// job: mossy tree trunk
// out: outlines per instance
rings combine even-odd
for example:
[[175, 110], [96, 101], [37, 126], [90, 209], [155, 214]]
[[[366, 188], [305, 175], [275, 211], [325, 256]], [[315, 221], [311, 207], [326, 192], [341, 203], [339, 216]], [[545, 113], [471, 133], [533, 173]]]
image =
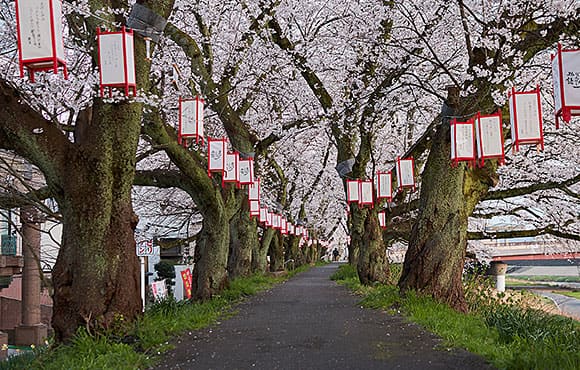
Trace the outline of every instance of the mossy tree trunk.
[[389, 276], [389, 266], [386, 251], [386, 247], [382, 237], [382, 231], [378, 223], [377, 209], [364, 208], [353, 212], [353, 226], [352, 233], [357, 240], [360, 246], [360, 254], [357, 261], [357, 271], [361, 283], [367, 285], [377, 282], [382, 283], [387, 283]]
[[252, 258], [253, 252], [259, 246], [257, 232], [257, 223], [255, 218], [250, 218], [247, 191], [240, 194], [241, 201], [236, 212], [230, 221], [230, 242], [228, 262], [228, 267], [229, 277], [233, 278], [241, 276], [249, 276], [252, 272]]
[[[63, 231], [62, 242], [52, 275], [54, 287], [52, 324], [57, 341], [65, 341], [71, 338], [79, 327], [106, 327], [121, 315], [126, 320], [131, 320], [141, 313], [139, 266], [135, 251], [134, 229], [138, 221], [132, 209], [131, 192], [135, 171], [135, 158], [141, 123], [142, 105], [131, 100], [107, 104], [100, 98], [95, 98], [91, 107], [79, 113], [74, 134], [74, 143], [55, 125], [22, 103], [12, 87], [0, 80], [0, 90], [3, 102], [0, 106], [0, 147], [14, 150], [39, 168], [44, 175], [52, 197], [57, 201], [62, 215]], [[150, 64], [145, 59], [145, 44], [136, 36], [135, 41], [136, 71], [138, 88], [148, 89]], [[173, 7], [173, 1], [142, 2], [164, 17], [168, 17]], [[93, 11], [104, 8], [118, 6], [117, 2], [92, 0], [88, 3]], [[90, 17], [82, 20], [93, 30], [103, 22]], [[76, 22], [71, 15], [70, 22]]]
[[267, 228], [263, 232], [262, 237], [259, 243], [259, 248], [253, 249], [252, 254], [252, 272], [257, 273], [255, 272], [262, 273], [268, 271], [268, 262], [267, 258], [269, 250], [269, 248], [275, 234], [275, 230]]
[[462, 274], [467, 241], [468, 217], [492, 184], [496, 167], [491, 163], [482, 169], [466, 169], [466, 165], [462, 164], [455, 168], [450, 165], [450, 132], [449, 119], [444, 119], [442, 124], [437, 128], [422, 177], [421, 193], [419, 207], [419, 214], [412, 228], [408, 250], [405, 256], [402, 275], [398, 285], [403, 293], [409, 290], [415, 290], [429, 295], [461, 311], [467, 311], [462, 282]]
[[278, 230], [276, 229], [269, 246], [270, 266], [270, 271], [275, 272], [284, 270], [284, 251], [283, 238], [281, 234]]

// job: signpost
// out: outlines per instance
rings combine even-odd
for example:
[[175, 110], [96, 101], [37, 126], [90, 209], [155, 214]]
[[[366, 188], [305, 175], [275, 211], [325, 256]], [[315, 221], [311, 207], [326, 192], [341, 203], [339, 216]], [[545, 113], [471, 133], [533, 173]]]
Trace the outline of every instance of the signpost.
[[137, 243], [136, 248], [136, 255], [140, 258], [141, 274], [141, 288], [142, 306], [143, 312], [145, 309], [145, 296], [146, 284], [145, 257], [149, 257], [157, 255], [160, 255], [160, 248], [153, 245], [153, 240], [149, 239], [145, 239]]

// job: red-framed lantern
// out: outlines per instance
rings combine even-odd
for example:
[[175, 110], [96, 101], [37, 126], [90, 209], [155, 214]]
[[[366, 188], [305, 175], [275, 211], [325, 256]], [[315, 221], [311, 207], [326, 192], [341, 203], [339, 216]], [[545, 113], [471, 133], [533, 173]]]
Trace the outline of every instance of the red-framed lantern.
[[392, 201], [392, 175], [391, 171], [387, 172], [380, 172], [380, 170], [377, 174], [377, 200], [383, 199], [387, 199], [388, 201]]
[[402, 159], [398, 157], [396, 163], [396, 167], [398, 186], [400, 190], [407, 188], [411, 188], [414, 192], [416, 189], [415, 179], [414, 158], [412, 157]]
[[543, 150], [544, 144], [541, 103], [540, 90], [539, 85], [535, 90], [523, 92], [516, 92], [513, 86], [511, 91], [508, 95], [509, 99], [511, 134], [514, 152], [519, 151], [519, 145], [537, 145]]
[[309, 232], [307, 228], [305, 226], [302, 231], [302, 237], [306, 240], [310, 239], [309, 238]]
[[272, 228], [275, 229], [280, 229], [281, 225], [281, 216], [278, 214], [273, 214], [272, 219]]
[[250, 200], [249, 203], [249, 209], [250, 217], [259, 217], [260, 215], [260, 201], [258, 200]]
[[122, 27], [121, 31], [105, 32], [97, 28], [98, 55], [100, 74], [100, 95], [104, 97], [104, 88], [109, 88], [109, 96], [112, 96], [112, 88], [123, 88], [126, 96], [128, 96], [131, 90], [136, 97], [136, 78], [134, 56], [134, 39], [133, 30]]
[[302, 235], [302, 231], [303, 227], [301, 225], [297, 225], [295, 228], [294, 233], [295, 236], [300, 236]]
[[505, 163], [504, 144], [502, 126], [502, 121], [501, 110], [496, 113], [491, 115], [482, 115], [478, 112], [475, 119], [476, 125], [476, 131], [477, 149], [479, 164], [482, 168], [486, 159], [497, 159], [500, 165]]
[[267, 214], [267, 218], [265, 226], [268, 227], [272, 227], [273, 225], [274, 214], [273, 213], [268, 211]]
[[559, 42], [556, 54], [551, 56], [552, 60], [553, 83], [555, 103], [555, 114], [556, 128], [559, 128], [559, 118], [562, 118], [566, 123], [570, 122], [572, 116], [576, 116], [580, 115], [580, 49], [572, 49], [564, 50]]
[[380, 211], [382, 212], [378, 212], [378, 214], [379, 226], [384, 229], [386, 229], [386, 215], [385, 211]]
[[281, 217], [281, 222], [280, 226], [281, 234], [283, 235], [287, 235], [288, 233], [288, 228], [287, 230], [288, 223], [285, 217]]
[[348, 180], [346, 181], [347, 189], [347, 203], [352, 203], [354, 202], [359, 203], [360, 201], [360, 191], [359, 180]]
[[266, 225], [268, 212], [267, 208], [260, 208], [259, 221], [261, 223]]
[[238, 183], [242, 185], [251, 185], [254, 181], [254, 172], [253, 159], [240, 159], [238, 163]]
[[293, 223], [289, 222], [287, 226], [288, 230], [288, 235], [290, 235], [294, 236], [295, 234], [295, 225]]
[[454, 118], [450, 121], [451, 143], [451, 158], [452, 166], [457, 167], [460, 161], [465, 161], [472, 165], [474, 165], [476, 161], [476, 151], [475, 124], [473, 119], [463, 122], [458, 121]]
[[204, 108], [204, 100], [198, 96], [194, 97], [196, 98], [186, 99], [179, 98], [179, 119], [178, 142], [180, 144], [185, 144], [186, 140], [190, 138], [195, 138], [195, 142], [198, 143], [201, 137], [203, 141], [203, 130]]
[[31, 83], [35, 83], [34, 72], [52, 71], [57, 75], [59, 67], [63, 69], [64, 79], [68, 78], [63, 37], [62, 14], [62, 0], [16, 0], [16, 17], [19, 60], [20, 77], [24, 77], [24, 68], [28, 70]]
[[260, 179], [258, 178], [253, 183], [252, 182], [248, 188], [248, 198], [250, 201], [255, 200], [259, 200], [260, 198]]
[[372, 209], [372, 207], [374, 203], [373, 190], [373, 182], [370, 180], [364, 180], [359, 181], [359, 189], [360, 199], [359, 204], [363, 206], [366, 205], [370, 205]]
[[225, 160], [225, 167], [222, 179], [222, 187], [224, 187], [226, 183], [238, 183], [238, 174], [239, 152], [234, 152], [232, 153], [226, 153]]
[[211, 177], [211, 172], [218, 172], [223, 175], [225, 168], [225, 159], [227, 152], [227, 139], [225, 138], [214, 139], [209, 137], [207, 141], [208, 143], [208, 176]]

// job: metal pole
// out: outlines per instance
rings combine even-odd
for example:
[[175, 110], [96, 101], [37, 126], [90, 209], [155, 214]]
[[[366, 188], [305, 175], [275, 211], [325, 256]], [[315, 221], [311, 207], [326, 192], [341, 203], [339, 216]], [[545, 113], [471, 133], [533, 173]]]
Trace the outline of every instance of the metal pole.
[[144, 257], [140, 257], [140, 261], [141, 271], [140, 276], [141, 284], [141, 288], [142, 308], [143, 313], [145, 310], [145, 289], [146, 285], [145, 278], [145, 259]]

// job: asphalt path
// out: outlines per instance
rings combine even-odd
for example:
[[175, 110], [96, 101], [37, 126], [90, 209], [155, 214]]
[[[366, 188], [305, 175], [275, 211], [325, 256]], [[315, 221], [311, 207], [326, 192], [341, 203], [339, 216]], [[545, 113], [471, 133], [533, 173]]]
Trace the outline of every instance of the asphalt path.
[[547, 297], [551, 299], [555, 302], [559, 310], [564, 314], [572, 317], [580, 321], [580, 300], [575, 298], [543, 290], [534, 290], [534, 292], [543, 296]]
[[329, 279], [339, 264], [332, 264], [326, 266], [313, 268], [266, 292], [262, 292], [237, 306], [235, 316], [211, 327], [187, 333], [174, 341], [176, 348], [166, 354], [155, 369], [391, 369], [492, 369], [481, 357], [462, 350], [444, 348], [441, 339], [396, 315], [391, 315], [378, 310], [364, 309], [357, 304], [360, 299]]

